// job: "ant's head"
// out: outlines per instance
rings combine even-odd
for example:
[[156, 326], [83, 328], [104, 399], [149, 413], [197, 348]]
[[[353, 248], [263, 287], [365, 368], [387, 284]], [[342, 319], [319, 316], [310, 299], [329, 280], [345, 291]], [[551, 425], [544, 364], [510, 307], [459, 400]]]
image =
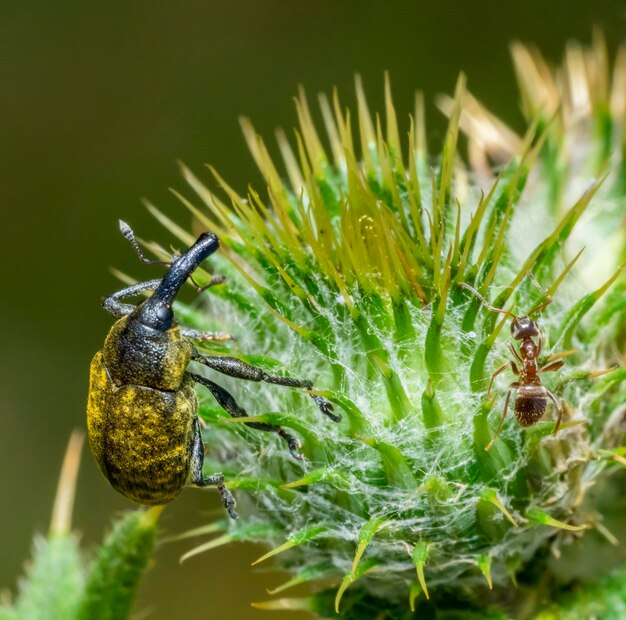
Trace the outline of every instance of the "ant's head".
[[542, 289], [531, 274], [529, 274], [540, 290], [546, 294], [546, 299], [541, 303], [528, 312], [526, 316], [516, 316], [510, 311], [495, 307], [488, 303], [485, 299], [476, 289], [461, 281], [460, 286], [470, 291], [491, 311], [507, 315], [512, 318], [511, 327], [511, 334], [514, 339], [519, 340], [536, 337], [540, 336], [540, 331], [536, 322], [529, 317], [533, 314], [540, 311], [552, 302], [552, 298]]
[[527, 316], [520, 317], [513, 317], [511, 324], [511, 334], [514, 339], [521, 340], [528, 338], [537, 337], [539, 336], [539, 328], [536, 322]]

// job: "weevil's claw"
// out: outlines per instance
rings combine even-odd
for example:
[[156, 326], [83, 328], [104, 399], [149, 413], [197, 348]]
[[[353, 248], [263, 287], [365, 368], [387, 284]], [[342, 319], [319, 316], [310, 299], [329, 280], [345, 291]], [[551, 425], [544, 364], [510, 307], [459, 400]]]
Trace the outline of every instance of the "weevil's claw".
[[215, 341], [236, 340], [236, 337], [231, 334], [227, 333], [219, 332], [207, 332], [199, 335], [196, 339], [200, 342]]
[[301, 447], [301, 443], [298, 439], [281, 428], [281, 429], [276, 432], [284, 439], [288, 446], [289, 451], [292, 457], [297, 460], [302, 461], [303, 457], [299, 451]]
[[236, 502], [233, 496], [224, 484], [220, 483], [217, 485], [217, 489], [221, 496], [224, 507], [228, 513], [231, 519], [235, 520], [238, 519], [238, 515], [234, 508], [236, 506]]
[[181, 327], [181, 334], [198, 342], [202, 342], [223, 341], [227, 340], [236, 341], [236, 337], [230, 334], [221, 332], [205, 332], [191, 328], [185, 327]]
[[222, 284], [226, 281], [226, 277], [222, 275], [213, 275], [209, 283], [203, 286], [196, 286], [198, 293], [202, 293], [208, 289], [214, 286]]
[[213, 275], [209, 283], [203, 286], [199, 285], [193, 276], [189, 276], [189, 280], [199, 294], [216, 285], [223, 284], [226, 280], [225, 276], [221, 275]]
[[222, 284], [226, 281], [226, 277], [224, 275], [218, 274], [213, 276], [212, 277], [211, 281], [208, 286], [210, 286]]
[[319, 408], [321, 412], [335, 422], [340, 422], [342, 418], [340, 415], [334, 413], [334, 407], [331, 402], [324, 398], [318, 395], [314, 394], [310, 394], [311, 398], [315, 401]]

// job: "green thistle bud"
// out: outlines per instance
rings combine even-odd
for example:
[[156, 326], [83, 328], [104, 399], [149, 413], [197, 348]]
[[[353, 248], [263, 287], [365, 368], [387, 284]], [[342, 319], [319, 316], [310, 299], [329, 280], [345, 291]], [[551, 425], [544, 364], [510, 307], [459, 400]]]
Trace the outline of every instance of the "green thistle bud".
[[[234, 381], [224, 381], [252, 417], [231, 419], [207, 396], [201, 408], [209, 452], [205, 474], [222, 471], [240, 503], [242, 517], [236, 524], [216, 523], [208, 530], [222, 533], [192, 553], [237, 540], [261, 541], [272, 549], [258, 561], [272, 559], [293, 576], [273, 591], [282, 596], [293, 586], [308, 582], [317, 593], [308, 599], [277, 598], [257, 606], [270, 609], [305, 609], [323, 616], [370, 617], [385, 609], [394, 618], [408, 617], [421, 605], [465, 612], [463, 617], [503, 617], [485, 609], [485, 599], [496, 603], [507, 594], [509, 608], [518, 603], [509, 585], [547, 569], [546, 551], [582, 542], [592, 528], [611, 539], [588, 489], [623, 465], [625, 283], [621, 274], [626, 251], [623, 202], [626, 191], [623, 151], [626, 71], [626, 48], [619, 52], [612, 78], [602, 38], [596, 36], [592, 49], [569, 46], [562, 70], [552, 71], [535, 51], [516, 44], [513, 51], [529, 131], [520, 138], [485, 110], [466, 90], [461, 76], [454, 97], [438, 100], [450, 120], [441, 152], [435, 160], [428, 157], [422, 98], [418, 97], [407, 140], [401, 139], [388, 80], [385, 85], [385, 120], [370, 113], [361, 84], [357, 81], [358, 114], [344, 111], [337, 96], [319, 98], [325, 134], [320, 135], [303, 92], [296, 101], [299, 123], [293, 142], [277, 133], [282, 162], [276, 164], [248, 121], [243, 121], [244, 135], [267, 186], [267, 195], [252, 189], [243, 198], [212, 170], [224, 192], [214, 193], [186, 167], [183, 172], [196, 197], [179, 197], [201, 227], [218, 233], [223, 249], [211, 264], [227, 277], [227, 286], [211, 288], [211, 313], [179, 305], [180, 318], [201, 329], [214, 328], [236, 334], [237, 345], [207, 344], [215, 354], [227, 350], [265, 368], [314, 379], [316, 392], [331, 400], [344, 417], [338, 425], [319, 417], [304, 396], [269, 385], [256, 385], [253, 392]], [[560, 430], [554, 434], [557, 409], [551, 403], [543, 420], [522, 430], [510, 411], [490, 451], [511, 377], [499, 375], [489, 398], [486, 391], [494, 371], [511, 359], [510, 317], [492, 312], [464, 284], [470, 285], [492, 306], [520, 316], [552, 297], [537, 319], [544, 346], [539, 365], [562, 359], [564, 367], [540, 377], [565, 410]], [[301, 436], [304, 462], [294, 461], [274, 434], [249, 430], [241, 421], [278, 424]], [[151, 206], [156, 216], [187, 246], [195, 238]], [[469, 165], [457, 151], [461, 128], [468, 136]]]
[[53, 509], [50, 531], [47, 537], [35, 536], [33, 556], [19, 585], [19, 593], [13, 606], [4, 592], [0, 606], [0, 620], [46, 620], [50, 618], [68, 620], [116, 620], [128, 617], [131, 611], [139, 581], [148, 566], [153, 551], [158, 519], [163, 507], [159, 506], [127, 513], [115, 522], [92, 562], [87, 562], [79, 546], [79, 535], [70, 528], [83, 439], [82, 433], [75, 431], [71, 436], [65, 456]]

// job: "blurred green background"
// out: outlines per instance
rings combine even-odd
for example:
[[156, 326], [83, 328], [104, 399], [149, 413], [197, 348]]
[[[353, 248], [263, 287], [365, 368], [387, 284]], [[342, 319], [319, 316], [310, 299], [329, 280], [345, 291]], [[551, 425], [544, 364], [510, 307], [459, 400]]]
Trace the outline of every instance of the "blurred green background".
[[[593, 24], [601, 25], [613, 49], [626, 35], [626, 7], [622, 1], [420, 1], [211, 2], [185, 0], [181, 2], [48, 3], [39, 1], [2, 3], [0, 26], [0, 164], [2, 213], [0, 315], [3, 329], [0, 381], [0, 475], [2, 494], [0, 517], [0, 586], [13, 587], [30, 549], [32, 532], [46, 530], [62, 455], [71, 429], [83, 426], [89, 362], [113, 321], [100, 308], [100, 299], [120, 287], [108, 269], [113, 265], [141, 278], [155, 277], [138, 263], [117, 229], [117, 218], [127, 219], [141, 236], [168, 243], [172, 240], [149, 216], [139, 201], [143, 195], [184, 224], [189, 220], [167, 189], [184, 187], [175, 161], [181, 159], [199, 173], [204, 162], [210, 162], [240, 191], [259, 180], [241, 136], [237, 118], [249, 115], [259, 132], [270, 138], [277, 125], [290, 130], [296, 120], [292, 99], [300, 82], [312, 96], [337, 86], [345, 104], [353, 103], [353, 74], [361, 73], [372, 107], [381, 110], [383, 72], [389, 69], [399, 118], [407, 119], [416, 87], [426, 92], [430, 142], [439, 143], [445, 123], [431, 103], [436, 92], [451, 92], [459, 70], [467, 72], [470, 90], [514, 126], [520, 127], [515, 85], [507, 47], [512, 39], [534, 42], [555, 62], [570, 37], [588, 41]], [[140, 596], [138, 609], [152, 611], [151, 618], [271, 618], [283, 615], [252, 610], [249, 601], [267, 599], [265, 588], [279, 584], [283, 576], [249, 568], [260, 550], [236, 544], [178, 565], [178, 557], [187, 546], [167, 545], [160, 549]], [[85, 451], [74, 520], [87, 546], [96, 544], [113, 514], [130, 506], [107, 486]], [[163, 523], [170, 533], [201, 524], [216, 505], [213, 494], [188, 491], [165, 512]]]

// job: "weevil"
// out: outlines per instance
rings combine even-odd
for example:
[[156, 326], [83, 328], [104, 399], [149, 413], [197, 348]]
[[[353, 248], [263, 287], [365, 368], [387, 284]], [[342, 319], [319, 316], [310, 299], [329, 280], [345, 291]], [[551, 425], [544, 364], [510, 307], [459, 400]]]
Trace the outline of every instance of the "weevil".
[[[329, 401], [311, 391], [314, 386], [310, 380], [276, 376], [233, 357], [208, 355], [199, 351], [194, 342], [227, 339], [225, 334], [199, 331], [177, 324], [172, 306], [182, 286], [204, 260], [218, 250], [219, 240], [214, 233], [202, 233], [188, 250], [172, 258], [164, 277], [129, 286], [104, 299], [102, 307], [118, 319], [106, 337], [103, 349], [96, 354], [91, 363], [87, 416], [88, 436], [92, 452], [101, 472], [113, 487], [130, 500], [147, 505], [159, 505], [173, 501], [187, 484], [198, 487], [216, 486], [226, 509], [232, 518], [236, 518], [234, 498], [226, 487], [223, 474], [203, 475], [204, 447], [198, 415], [198, 401], [194, 384], [207, 387], [219, 405], [234, 418], [248, 415], [229, 392], [211, 380], [189, 370], [192, 362], [231, 377], [307, 390], [321, 411], [335, 422], [340, 420]], [[300, 460], [299, 441], [279, 426], [261, 423], [246, 423], [254, 429], [276, 433], [284, 439], [292, 455]], [[129, 226], [120, 220], [120, 229], [144, 263], [155, 263], [144, 256]], [[121, 299], [148, 293], [148, 298], [137, 305], [125, 303]], [[208, 286], [221, 283], [224, 278], [216, 277]]]
[[[492, 306], [476, 289], [463, 282], [459, 285], [475, 294], [489, 310], [507, 315], [512, 318], [510, 330], [512, 338], [520, 342], [518, 353], [511, 342], [509, 348], [515, 360], [509, 360], [493, 373], [487, 392], [489, 399], [495, 378], [509, 368], [520, 379], [511, 383], [508, 390], [500, 422], [494, 435], [485, 450], [490, 450], [502, 427], [505, 420], [512, 391], [516, 391], [514, 406], [514, 414], [519, 424], [523, 427], [531, 426], [543, 418], [549, 398], [557, 408], [558, 414], [553, 433], [556, 434], [559, 429], [564, 410], [563, 405], [542, 383], [540, 373], [559, 370], [563, 365], [565, 360], [559, 358], [569, 355], [572, 351], [550, 356], [549, 363], [540, 368], [538, 358], [542, 351], [543, 335], [537, 323], [530, 316], [542, 310], [552, 302], [552, 298], [543, 290], [532, 274], [528, 275], [547, 298], [524, 316], [517, 316], [506, 310]], [[520, 363], [519, 369], [515, 361]]]

